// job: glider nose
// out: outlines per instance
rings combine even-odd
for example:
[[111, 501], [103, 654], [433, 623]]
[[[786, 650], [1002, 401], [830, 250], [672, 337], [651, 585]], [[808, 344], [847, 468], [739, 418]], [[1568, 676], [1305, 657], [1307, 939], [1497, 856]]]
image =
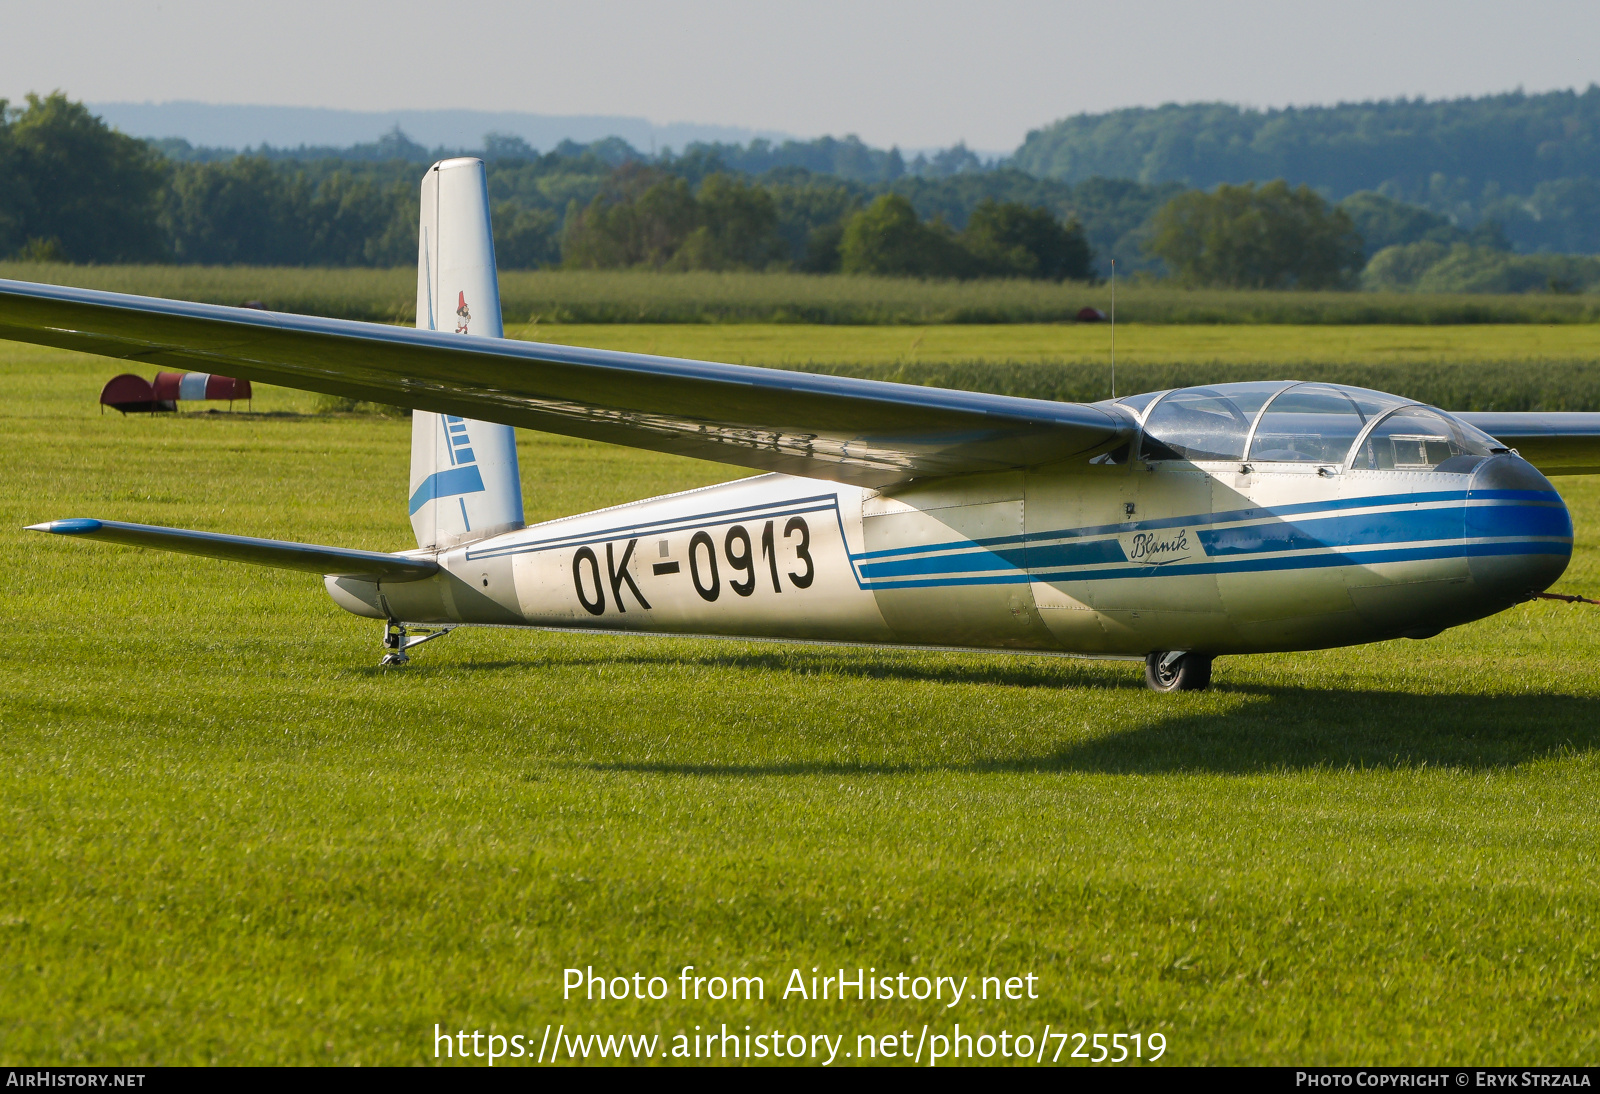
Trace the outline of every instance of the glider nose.
[[1547, 588], [1563, 574], [1572, 553], [1573, 529], [1568, 509], [1548, 479], [1519, 455], [1505, 454], [1486, 458], [1473, 470], [1468, 486], [1465, 528], [1469, 571], [1478, 590], [1510, 604]]

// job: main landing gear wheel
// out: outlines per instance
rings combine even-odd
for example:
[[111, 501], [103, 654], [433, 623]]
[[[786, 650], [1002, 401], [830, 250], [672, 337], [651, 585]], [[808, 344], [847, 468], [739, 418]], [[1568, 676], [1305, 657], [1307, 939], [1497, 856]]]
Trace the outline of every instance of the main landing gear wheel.
[[1188, 691], [1203, 691], [1210, 685], [1213, 657], [1204, 654], [1177, 651], [1162, 653], [1150, 653], [1145, 660], [1145, 679], [1150, 689], [1157, 692]]

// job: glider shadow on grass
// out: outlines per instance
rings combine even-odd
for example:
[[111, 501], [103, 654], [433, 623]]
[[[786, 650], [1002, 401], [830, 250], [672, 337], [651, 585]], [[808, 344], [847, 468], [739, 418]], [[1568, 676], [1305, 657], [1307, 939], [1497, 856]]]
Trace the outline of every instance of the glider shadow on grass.
[[1246, 707], [1225, 713], [1172, 714], [1146, 726], [1071, 744], [1040, 762], [1040, 770], [1117, 773], [1205, 772], [1223, 774], [1253, 774], [1267, 771], [1353, 768], [1387, 770], [1438, 767], [1461, 770], [1500, 770], [1560, 756], [1600, 750], [1600, 701], [1584, 697], [1540, 695], [1495, 696], [1266, 687], [1238, 688], [1258, 698]]
[[[1442, 769], [1473, 771], [1504, 770], [1546, 759], [1587, 754], [1600, 750], [1600, 700], [1572, 696], [1431, 694], [1254, 686], [1232, 690], [1252, 697], [1248, 704], [1225, 711], [1168, 712], [1146, 725], [1100, 734], [1085, 730], [1065, 735], [1059, 747], [1030, 753], [1026, 748], [958, 762], [906, 760], [740, 763], [735, 745], [725, 759], [707, 762], [582, 764], [590, 769], [704, 776], [765, 776], [957, 773], [1223, 774], [1250, 775], [1276, 771]], [[898, 750], [907, 757], [918, 753], [918, 736], [927, 733], [926, 754], [933, 756], [948, 748], [948, 727], [929, 729], [908, 727]], [[1063, 725], [1080, 727], [1083, 720], [1064, 707]]]
[[[859, 647], [809, 647], [800, 645], [763, 649], [748, 649], [740, 645], [706, 642], [713, 648], [699, 652], [550, 652], [524, 660], [476, 661], [465, 667], [473, 672], [518, 671], [600, 665], [680, 671], [688, 667], [779, 673], [791, 676], [831, 677], [943, 684], [971, 684], [1023, 688], [1106, 688], [1144, 692], [1139, 664], [1043, 655], [995, 656], [986, 651], [981, 659], [937, 651], [863, 649]], [[359, 670], [362, 676], [381, 676], [381, 668]], [[917, 659], [917, 655], [940, 657], [937, 663]]]
[[[1134, 774], [1195, 773], [1253, 774], [1276, 770], [1449, 768], [1463, 770], [1503, 770], [1546, 758], [1600, 751], [1600, 699], [1546, 694], [1501, 695], [1355, 690], [1230, 683], [1223, 675], [1217, 694], [1248, 697], [1226, 710], [1163, 711], [1155, 720], [1129, 729], [1099, 733], [1064, 729], [1084, 724], [1068, 695], [1060, 698], [1063, 728], [1058, 747], [1029, 753], [1020, 741], [1018, 751], [953, 762], [935, 758], [948, 749], [949, 725], [907, 726], [898, 751], [907, 759], [740, 762], [738, 742], [728, 741], [728, 754], [715, 760], [646, 763], [598, 762], [577, 765], [597, 770], [734, 777], [873, 774], [1051, 772]], [[532, 660], [478, 662], [462, 667], [473, 673], [604, 666], [681, 671], [688, 666], [813, 677], [1060, 690], [1074, 688], [1144, 694], [1138, 665], [1043, 656], [964, 658], [933, 652], [796, 646], [769, 648], [707, 643], [700, 651], [549, 650]]]

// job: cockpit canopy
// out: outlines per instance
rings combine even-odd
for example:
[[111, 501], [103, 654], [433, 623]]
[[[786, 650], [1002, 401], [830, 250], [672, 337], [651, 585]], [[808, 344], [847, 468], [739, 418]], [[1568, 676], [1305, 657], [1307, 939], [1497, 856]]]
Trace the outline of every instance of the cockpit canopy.
[[1357, 470], [1437, 470], [1456, 457], [1483, 457], [1504, 449], [1490, 436], [1442, 411], [1397, 396], [1361, 388], [1322, 383], [1278, 381], [1233, 383], [1141, 394], [1116, 400], [1143, 418], [1140, 458], [1151, 462], [1176, 460], [1335, 465]]

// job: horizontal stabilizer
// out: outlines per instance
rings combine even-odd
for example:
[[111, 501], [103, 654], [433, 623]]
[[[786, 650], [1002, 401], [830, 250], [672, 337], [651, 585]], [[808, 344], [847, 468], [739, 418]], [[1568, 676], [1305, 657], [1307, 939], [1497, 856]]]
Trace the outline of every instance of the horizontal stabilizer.
[[859, 379], [420, 330], [0, 280], [0, 338], [44, 344], [189, 371], [214, 372], [240, 378], [784, 473], [878, 487], [920, 477], [1004, 470], [1099, 454], [1131, 439], [1137, 425], [1123, 408], [1028, 399]]
[[439, 570], [434, 561], [403, 556], [291, 542], [121, 522], [79, 518], [60, 520], [29, 526], [30, 530], [276, 567], [318, 574], [390, 582], [412, 581], [427, 578]]
[[1463, 412], [1456, 416], [1487, 433], [1507, 447], [1516, 449], [1520, 455], [1546, 475], [1593, 474], [1600, 473], [1600, 412]]

